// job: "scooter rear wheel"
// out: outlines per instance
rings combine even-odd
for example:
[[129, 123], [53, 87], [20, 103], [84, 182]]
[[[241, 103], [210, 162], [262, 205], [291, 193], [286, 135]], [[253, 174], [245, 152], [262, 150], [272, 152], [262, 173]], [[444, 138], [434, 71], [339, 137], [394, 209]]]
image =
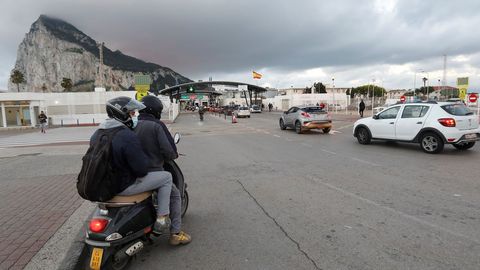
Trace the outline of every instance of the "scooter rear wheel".
[[127, 269], [131, 262], [133, 257], [128, 256], [122, 257], [124, 258], [117, 261], [116, 262], [113, 255], [106, 264], [105, 267], [105, 269], [112, 270], [123, 270]]
[[187, 209], [188, 209], [189, 201], [189, 196], [187, 190], [185, 190], [184, 193], [184, 197], [182, 199], [181, 216], [183, 218], [186, 213]]

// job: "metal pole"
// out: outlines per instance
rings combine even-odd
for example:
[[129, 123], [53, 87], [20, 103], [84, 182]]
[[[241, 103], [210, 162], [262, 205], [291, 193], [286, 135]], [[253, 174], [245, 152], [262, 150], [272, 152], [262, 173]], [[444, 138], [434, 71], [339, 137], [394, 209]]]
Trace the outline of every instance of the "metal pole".
[[374, 114], [374, 110], [375, 94], [375, 84], [374, 86], [375, 79], [372, 79], [372, 117]]
[[335, 89], [334, 78], [332, 78], [332, 90], [333, 98], [332, 96], [333, 102], [333, 103], [335, 110], [335, 114], [337, 111], [337, 110], [335, 98]]

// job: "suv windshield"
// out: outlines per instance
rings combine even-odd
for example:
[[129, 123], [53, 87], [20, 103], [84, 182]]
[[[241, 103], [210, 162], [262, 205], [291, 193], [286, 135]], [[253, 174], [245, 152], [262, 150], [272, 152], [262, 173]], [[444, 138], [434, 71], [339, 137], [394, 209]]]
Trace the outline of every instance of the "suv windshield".
[[458, 104], [450, 104], [441, 106], [441, 108], [451, 115], [459, 116], [472, 115], [473, 113], [465, 105], [461, 103], [456, 103]]
[[309, 107], [302, 109], [302, 110], [308, 113], [313, 113], [324, 112], [324, 110], [320, 107]]

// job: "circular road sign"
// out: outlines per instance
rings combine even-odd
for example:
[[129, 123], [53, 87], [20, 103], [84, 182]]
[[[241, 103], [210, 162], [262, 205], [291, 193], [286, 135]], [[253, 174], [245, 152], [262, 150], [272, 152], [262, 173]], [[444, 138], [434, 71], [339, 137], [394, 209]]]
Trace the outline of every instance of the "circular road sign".
[[476, 94], [472, 93], [473, 94], [469, 94], [469, 102], [474, 103], [476, 102], [478, 98]]
[[190, 98], [190, 100], [195, 100], [196, 99], [196, 95], [194, 94], [193, 94], [189, 96]]
[[405, 96], [401, 96], [400, 99], [401, 102], [405, 102], [406, 98]]

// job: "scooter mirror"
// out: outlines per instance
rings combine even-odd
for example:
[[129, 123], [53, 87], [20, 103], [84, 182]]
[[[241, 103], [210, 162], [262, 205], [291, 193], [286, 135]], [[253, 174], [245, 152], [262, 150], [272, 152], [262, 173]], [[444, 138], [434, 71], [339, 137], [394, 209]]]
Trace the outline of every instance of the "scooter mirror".
[[181, 138], [181, 135], [177, 132], [176, 134], [175, 132], [174, 139], [175, 144], [178, 144]]

